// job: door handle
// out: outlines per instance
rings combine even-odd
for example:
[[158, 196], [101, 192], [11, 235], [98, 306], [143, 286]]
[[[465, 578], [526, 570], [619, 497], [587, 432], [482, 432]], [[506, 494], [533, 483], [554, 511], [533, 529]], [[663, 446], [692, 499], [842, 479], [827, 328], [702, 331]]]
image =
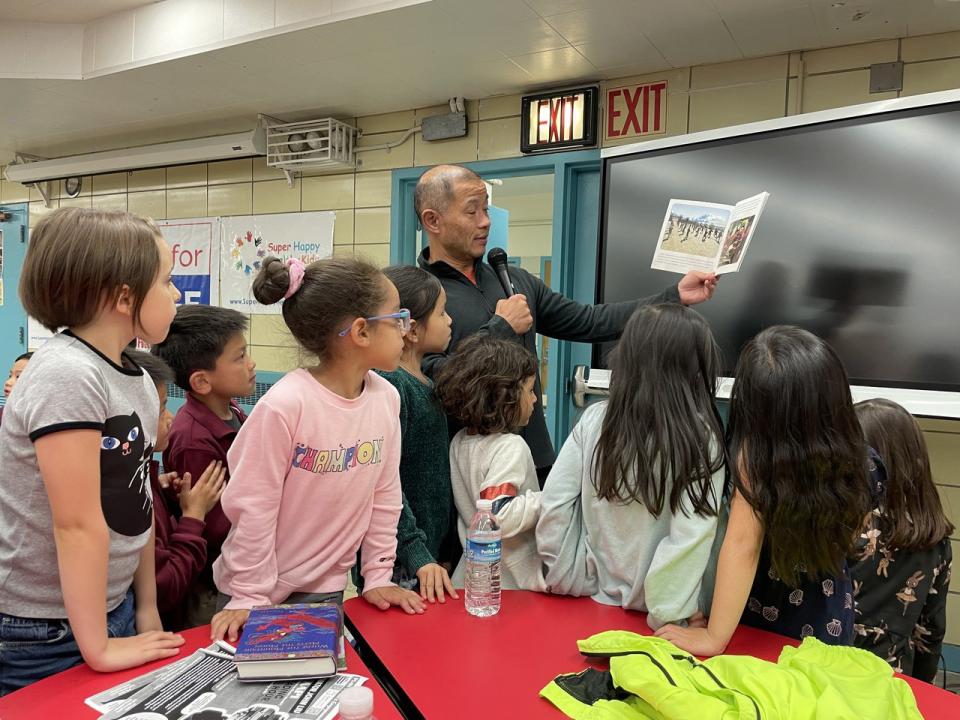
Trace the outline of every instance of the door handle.
[[[588, 369], [586, 365], [576, 365], [574, 368], [574, 373], [570, 383], [570, 393], [572, 396], [575, 407], [580, 408], [587, 407], [587, 395], [604, 396], [609, 396], [609, 380], [588, 384]], [[591, 376], [599, 372], [595, 370], [591, 372]], [[603, 387], [605, 383], [607, 387]]]

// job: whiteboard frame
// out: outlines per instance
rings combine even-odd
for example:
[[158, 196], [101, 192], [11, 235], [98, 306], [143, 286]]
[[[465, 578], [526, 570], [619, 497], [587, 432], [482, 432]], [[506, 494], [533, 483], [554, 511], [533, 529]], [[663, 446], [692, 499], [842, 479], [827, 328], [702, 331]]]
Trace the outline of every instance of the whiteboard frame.
[[[901, 98], [885, 100], [766, 120], [606, 148], [601, 151], [602, 160], [628, 155], [681, 147], [775, 131], [814, 125], [835, 121], [960, 102], [960, 90], [948, 90]], [[854, 402], [883, 397], [898, 403], [914, 415], [935, 418], [960, 419], [960, 392], [925, 390], [894, 387], [850, 386]], [[733, 382], [733, 378], [725, 377], [720, 380], [717, 398], [729, 398]]]

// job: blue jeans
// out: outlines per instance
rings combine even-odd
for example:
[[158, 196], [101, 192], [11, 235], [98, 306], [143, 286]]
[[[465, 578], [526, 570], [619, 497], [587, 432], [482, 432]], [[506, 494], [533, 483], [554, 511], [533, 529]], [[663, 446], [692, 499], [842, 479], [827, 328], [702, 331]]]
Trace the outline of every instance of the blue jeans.
[[[44, 619], [24, 618], [0, 613], [0, 696], [22, 688], [34, 682], [67, 669], [82, 662], [82, 657], [68, 621], [64, 619]], [[121, 604], [107, 615], [107, 635], [112, 638], [132, 636], [136, 634], [134, 595], [130, 589]]]

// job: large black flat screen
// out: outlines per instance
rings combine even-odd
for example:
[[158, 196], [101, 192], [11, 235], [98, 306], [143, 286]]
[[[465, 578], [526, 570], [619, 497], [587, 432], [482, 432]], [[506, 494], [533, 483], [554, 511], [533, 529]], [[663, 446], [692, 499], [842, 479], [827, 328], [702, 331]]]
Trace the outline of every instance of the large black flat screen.
[[839, 353], [854, 384], [960, 390], [960, 103], [847, 119], [605, 159], [599, 288], [601, 301], [618, 301], [654, 293], [678, 280], [680, 275], [650, 269], [654, 246], [670, 198], [731, 204], [765, 190], [771, 193], [740, 272], [723, 276], [715, 298], [697, 308], [707, 317], [724, 352], [728, 375], [744, 342], [766, 326], [781, 323], [800, 325], [828, 339]]

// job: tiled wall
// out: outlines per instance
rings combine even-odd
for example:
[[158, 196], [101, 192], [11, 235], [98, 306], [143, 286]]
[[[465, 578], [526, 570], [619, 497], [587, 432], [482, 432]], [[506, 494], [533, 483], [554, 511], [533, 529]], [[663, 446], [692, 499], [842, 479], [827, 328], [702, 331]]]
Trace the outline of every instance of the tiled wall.
[[[59, 189], [53, 206], [76, 205], [125, 209], [158, 219], [196, 216], [324, 210], [336, 210], [335, 253], [358, 253], [384, 264], [389, 258], [390, 170], [446, 162], [462, 162], [519, 156], [520, 96], [507, 96], [468, 102], [469, 132], [465, 138], [428, 144], [418, 136], [398, 148], [362, 153], [363, 167], [356, 173], [301, 178], [290, 188], [281, 175], [258, 159], [122, 173], [85, 179], [81, 196], [70, 200]], [[667, 134], [671, 135], [912, 94], [960, 87], [960, 33], [949, 33], [688, 68], [607, 82], [611, 86], [668, 79]], [[960, 422], [924, 421], [937, 483], [956, 524], [960, 527]], [[253, 353], [261, 370], [284, 371], [299, 360], [281, 319], [271, 316], [253, 316], [250, 337]], [[393, 142], [424, 117], [447, 109], [443, 106], [356, 118], [363, 135], [361, 147]], [[869, 94], [869, 65], [901, 59], [905, 63], [903, 92]], [[0, 182], [0, 202], [30, 202], [32, 223], [46, 211], [37, 192], [5, 181]], [[951, 643], [960, 643], [960, 582], [956, 580], [949, 599]], [[960, 531], [953, 545], [960, 558]]]

